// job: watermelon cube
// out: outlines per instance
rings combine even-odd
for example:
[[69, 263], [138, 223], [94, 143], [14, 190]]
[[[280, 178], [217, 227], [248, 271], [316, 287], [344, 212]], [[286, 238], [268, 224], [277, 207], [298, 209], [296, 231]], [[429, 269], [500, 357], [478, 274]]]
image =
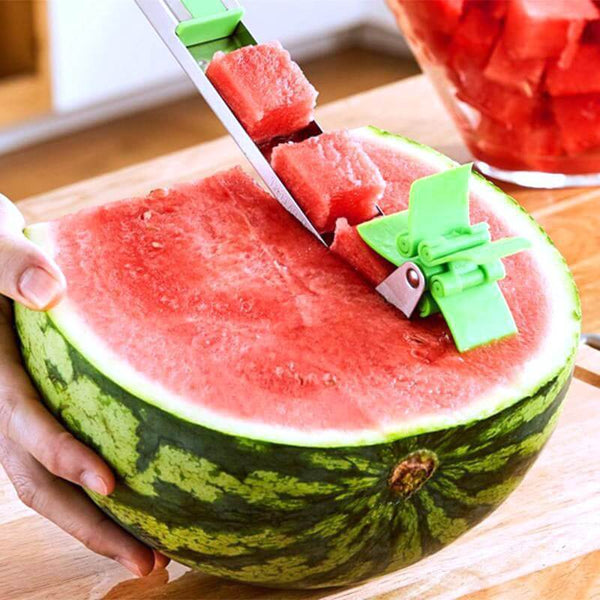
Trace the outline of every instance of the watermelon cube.
[[314, 108], [316, 104], [317, 92], [307, 79], [297, 64], [291, 60], [290, 55], [278, 41], [254, 46], [246, 46], [227, 54], [220, 52], [216, 53], [206, 72], [208, 77], [253, 139], [257, 142], [263, 142], [278, 136], [287, 136], [309, 124], [314, 118]]
[[586, 26], [582, 35], [581, 42], [585, 44], [600, 44], [600, 20], [596, 20], [588, 22]]
[[514, 170], [530, 169], [539, 170], [546, 170], [544, 167], [548, 158], [561, 156], [563, 152], [558, 128], [548, 115], [538, 116], [531, 122], [516, 129], [510, 129], [503, 124], [484, 116], [481, 120], [475, 132], [476, 154], [488, 162], [505, 169]]
[[458, 70], [457, 98], [486, 115], [496, 120], [505, 123], [508, 128], [515, 128], [525, 125], [531, 121], [539, 108], [541, 101], [537, 96], [531, 97], [487, 78], [480, 69], [472, 66], [460, 66]]
[[500, 33], [501, 21], [495, 18], [487, 11], [479, 7], [480, 3], [471, 3], [457, 27], [452, 38], [449, 51], [449, 63], [452, 68], [458, 68], [457, 63], [464, 63], [468, 60], [473, 66], [482, 67], [486, 64], [494, 47], [495, 41]]
[[549, 67], [546, 79], [546, 88], [553, 96], [600, 93], [600, 45], [590, 45], [580, 45], [569, 67], [563, 69], [557, 60]]
[[272, 164], [274, 169], [315, 226], [321, 232], [333, 231], [337, 218], [345, 217], [352, 224], [357, 224], [370, 219], [377, 214], [376, 205], [385, 188], [385, 182], [376, 166], [359, 144], [345, 131], [324, 134], [310, 138], [300, 143], [285, 143], [274, 148], [272, 155]]
[[553, 98], [553, 111], [560, 130], [563, 145], [569, 154], [574, 155], [592, 148], [600, 148], [600, 94], [585, 94]]
[[363, 240], [358, 233], [355, 227], [350, 225], [345, 217], [337, 220], [335, 227], [334, 241], [331, 246], [331, 250], [362, 275], [364, 278], [375, 286], [379, 285], [394, 269], [394, 266], [370, 248]]
[[563, 55], [563, 64], [568, 63], [569, 57], [580, 38], [587, 21], [600, 18], [600, 12], [591, 0], [512, 0], [509, 6], [503, 35], [505, 47], [514, 59], [547, 58], [555, 58]]
[[484, 74], [488, 79], [512, 88], [528, 96], [532, 97], [538, 88], [545, 69], [545, 61], [542, 59], [513, 59], [507, 51], [502, 39], [499, 39], [487, 65]]
[[413, 47], [418, 48], [423, 57], [427, 60], [434, 63], [447, 63], [448, 47], [451, 40], [451, 34], [458, 24], [466, 0], [429, 0], [425, 3], [421, 0], [388, 0], [389, 5], [400, 27]]

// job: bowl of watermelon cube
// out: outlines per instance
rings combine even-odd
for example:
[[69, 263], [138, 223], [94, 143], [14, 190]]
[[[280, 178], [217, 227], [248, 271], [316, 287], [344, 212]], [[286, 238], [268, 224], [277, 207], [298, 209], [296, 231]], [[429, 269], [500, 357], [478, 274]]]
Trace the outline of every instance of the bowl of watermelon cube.
[[480, 171], [490, 177], [531, 187], [565, 187], [573, 185], [600, 185], [600, 0], [387, 0], [422, 69], [428, 74], [457, 125]]

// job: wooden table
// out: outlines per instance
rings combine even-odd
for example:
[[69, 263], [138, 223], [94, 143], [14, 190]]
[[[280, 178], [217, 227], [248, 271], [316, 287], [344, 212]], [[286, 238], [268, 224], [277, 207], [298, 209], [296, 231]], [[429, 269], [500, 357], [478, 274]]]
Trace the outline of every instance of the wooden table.
[[[523, 484], [498, 511], [450, 547], [412, 567], [352, 589], [289, 592], [266, 590], [226, 582], [174, 565], [143, 580], [135, 580], [117, 564], [91, 554], [61, 531], [20, 504], [7, 480], [0, 473], [0, 600], [155, 599], [245, 600], [263, 598], [273, 600], [357, 599], [378, 598], [392, 599], [547, 600], [584, 600], [600, 597], [600, 436], [596, 433], [600, 422], [600, 353], [584, 346], [579, 354], [577, 373], [558, 430]], [[146, 192], [179, 181], [191, 180], [245, 161], [231, 140], [224, 138], [24, 201], [19, 205], [30, 222], [56, 217], [86, 205], [97, 204]], [[469, 158], [454, 128], [424, 77], [417, 77], [325, 106], [319, 112], [320, 123], [327, 129], [371, 124], [415, 138], [463, 161]], [[600, 331], [600, 189], [573, 189], [557, 191], [531, 191], [503, 185], [540, 220], [570, 264], [582, 294], [585, 331]], [[169, 135], [155, 130], [152, 135]]]

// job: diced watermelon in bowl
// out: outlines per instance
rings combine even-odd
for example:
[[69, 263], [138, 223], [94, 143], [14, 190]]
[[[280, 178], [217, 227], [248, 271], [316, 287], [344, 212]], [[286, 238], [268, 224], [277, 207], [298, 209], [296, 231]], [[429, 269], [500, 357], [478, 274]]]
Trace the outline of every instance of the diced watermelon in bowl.
[[[481, 171], [496, 178], [537, 187], [600, 184], [600, 114], [596, 97], [600, 92], [600, 3], [592, 0], [465, 0], [461, 3], [441, 2], [435, 15], [432, 2], [418, 2], [418, 7], [406, 0], [389, 0], [399, 23], [424, 71], [431, 77]], [[431, 32], [441, 31], [447, 41], [443, 51], [428, 51]], [[440, 23], [440, 15], [446, 15], [444, 27]]]

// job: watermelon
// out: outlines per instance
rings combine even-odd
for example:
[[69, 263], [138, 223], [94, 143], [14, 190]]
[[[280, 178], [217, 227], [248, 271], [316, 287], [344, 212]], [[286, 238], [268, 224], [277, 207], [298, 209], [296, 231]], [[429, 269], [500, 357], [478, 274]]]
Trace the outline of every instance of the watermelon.
[[298, 65], [292, 61], [289, 54], [278, 41], [254, 46], [245, 46], [230, 53], [217, 52], [207, 68], [206, 75], [255, 141], [262, 142], [278, 136], [287, 136], [307, 126], [314, 118], [314, 108], [316, 104], [317, 92], [308, 81]]
[[337, 220], [334, 235], [334, 240], [331, 246], [331, 250], [339, 256], [349, 265], [359, 272], [366, 280], [375, 286], [379, 285], [385, 278], [393, 272], [394, 266], [383, 258], [364, 243], [355, 226], [350, 225], [345, 217]]
[[[553, 108], [557, 124], [560, 128], [562, 143], [569, 154], [574, 155], [592, 148], [600, 147], [600, 93], [595, 94], [587, 94], [559, 97], [553, 98]], [[595, 171], [599, 171], [597, 165]]]
[[547, 161], [564, 154], [564, 150], [561, 143], [561, 138], [559, 129], [550, 117], [539, 118], [516, 129], [510, 129], [503, 124], [489, 118], [482, 116], [473, 136], [474, 153], [486, 162], [508, 170], [525, 170], [530, 169], [544, 171], [549, 169], [547, 165], [556, 163]]
[[319, 135], [298, 143], [291, 142], [279, 145], [273, 150], [271, 162], [274, 169], [296, 200], [305, 210], [308, 217], [319, 231], [328, 232], [334, 229], [336, 220], [341, 217], [347, 218], [352, 225], [369, 219], [377, 214], [376, 205], [385, 188], [385, 182], [374, 164], [358, 143], [343, 130]]
[[455, 69], [468, 60], [471, 65], [478, 68], [484, 67], [488, 61], [496, 40], [500, 32], [500, 21], [481, 7], [481, 3], [472, 2], [454, 31], [449, 52], [450, 56], [449, 63], [451, 67]]
[[546, 81], [546, 87], [549, 93], [554, 96], [600, 93], [600, 45], [593, 45], [581, 45], [577, 50], [568, 68], [561, 68], [560, 62], [555, 62], [548, 70]]
[[447, 33], [452, 33], [456, 27], [462, 14], [465, 2], [465, 0], [429, 0], [425, 2], [421, 0], [391, 0], [390, 4], [400, 6], [408, 14], [410, 19], [420, 28]]
[[456, 94], [457, 98], [489, 117], [505, 124], [510, 128], [517, 128], [531, 122], [543, 106], [543, 99], [538, 96], [530, 97], [516, 90], [514, 85], [510, 87], [498, 83], [489, 79], [480, 68], [465, 64], [459, 66], [455, 63], [458, 78]]
[[[485, 517], [516, 487], [552, 432], [568, 385], [578, 341], [580, 320], [578, 296], [564, 261], [543, 232], [513, 200], [475, 174], [472, 181], [472, 219], [489, 221], [493, 237], [522, 234], [532, 241], [532, 250], [505, 259], [507, 277], [500, 283], [521, 332], [517, 336], [459, 355], [442, 318], [406, 320], [340, 259], [326, 249], [238, 168], [199, 182], [86, 211], [27, 229], [27, 235], [58, 261], [70, 284], [66, 299], [48, 313], [34, 313], [17, 304], [15, 315], [25, 363], [47, 405], [69, 430], [103, 456], [119, 476], [116, 491], [107, 498], [88, 492], [98, 505], [133, 534], [177, 560], [211, 574], [262, 585], [282, 587], [318, 587], [351, 583], [408, 565], [450, 543]], [[369, 128], [351, 134], [389, 173], [399, 168], [398, 182], [423, 171], [439, 171], [455, 165], [449, 159], [411, 141]]]
[[506, 48], [515, 59], [550, 58], [563, 56], [564, 65], [568, 63], [573, 51], [577, 46], [585, 26], [588, 21], [600, 18], [600, 12], [591, 0], [511, 0], [506, 18], [506, 23], [503, 34], [503, 40]]
[[429, 61], [435, 63], [439, 62], [445, 63], [447, 59], [448, 49], [451, 39], [451, 32], [457, 24], [463, 9], [464, 0], [434, 0], [430, 2], [423, 2], [419, 0], [386, 0], [395, 16], [399, 26], [412, 46], [418, 49], [419, 53]]
[[493, 81], [506, 86], [514, 88], [527, 96], [533, 96], [539, 87], [545, 68], [545, 61], [542, 59], [528, 59], [514, 60], [509, 54], [501, 38], [497, 43], [484, 71], [484, 76]]

